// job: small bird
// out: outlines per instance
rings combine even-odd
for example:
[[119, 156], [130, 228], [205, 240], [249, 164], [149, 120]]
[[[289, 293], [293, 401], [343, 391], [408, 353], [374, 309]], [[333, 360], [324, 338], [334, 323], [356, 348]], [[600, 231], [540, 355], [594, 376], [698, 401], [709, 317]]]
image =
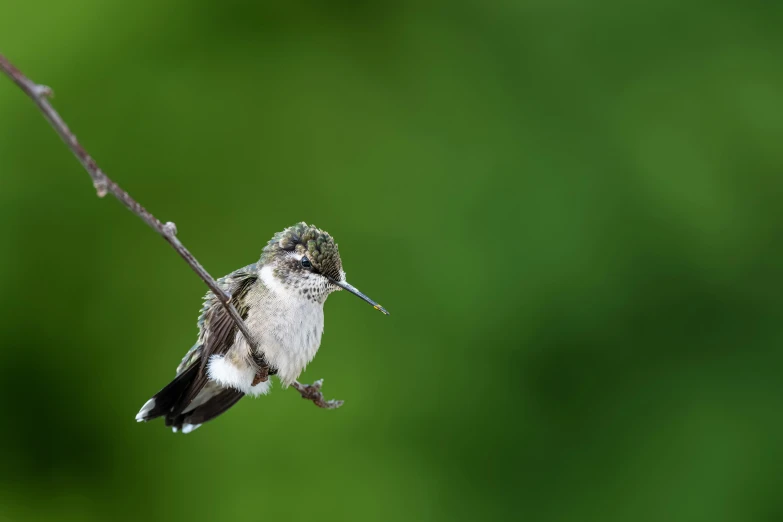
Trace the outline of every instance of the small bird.
[[210, 291], [206, 296], [198, 321], [199, 333], [197, 342], [187, 353], [177, 368], [175, 378], [142, 406], [135, 419], [140, 422], [162, 417], [174, 432], [188, 433], [229, 409], [245, 395], [257, 397], [268, 393], [271, 387], [270, 375], [276, 375], [284, 387], [291, 385], [314, 357], [320, 345], [324, 326], [323, 306], [330, 293], [344, 289], [361, 298], [383, 313], [389, 315], [386, 310], [347, 282], [336, 243], [327, 232], [301, 222], [274, 235], [264, 248], [259, 261], [238, 270], [218, 280], [219, 287], [231, 296], [231, 300], [256, 342], [258, 350], [254, 351], [219, 300]]

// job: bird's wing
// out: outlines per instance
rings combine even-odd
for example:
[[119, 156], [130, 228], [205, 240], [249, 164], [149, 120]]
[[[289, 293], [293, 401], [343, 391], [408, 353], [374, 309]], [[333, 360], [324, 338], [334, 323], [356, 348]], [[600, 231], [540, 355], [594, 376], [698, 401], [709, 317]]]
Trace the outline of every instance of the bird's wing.
[[[186, 394], [184, 405], [194, 398], [207, 382], [206, 364], [211, 356], [224, 354], [232, 347], [237, 330], [237, 326], [222, 304], [210, 291], [205, 297], [205, 301], [198, 320], [199, 331], [199, 341], [187, 353], [177, 368], [178, 375], [195, 364], [200, 364], [200, 369], [197, 376]], [[256, 264], [251, 264], [228, 275], [218, 280], [218, 285], [231, 296], [231, 300], [243, 320], [247, 318], [248, 312], [248, 303], [244, 298], [251, 287], [258, 279]]]
[[[225, 354], [233, 344], [237, 330], [237, 326], [221, 302], [210, 291], [205, 297], [205, 301], [199, 319], [199, 326], [200, 330], [199, 339], [202, 346], [201, 363], [203, 367], [211, 355]], [[231, 296], [231, 301], [243, 320], [247, 318], [249, 310], [249, 303], [245, 298], [252, 285], [258, 281], [257, 264], [251, 264], [222, 278], [218, 282], [219, 286]]]

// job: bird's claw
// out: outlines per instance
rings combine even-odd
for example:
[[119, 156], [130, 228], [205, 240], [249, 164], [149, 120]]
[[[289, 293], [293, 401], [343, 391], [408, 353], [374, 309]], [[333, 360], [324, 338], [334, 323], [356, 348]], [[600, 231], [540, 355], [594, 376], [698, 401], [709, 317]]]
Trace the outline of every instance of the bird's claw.
[[258, 370], [250, 386], [255, 386], [262, 382], [266, 382], [268, 379], [269, 369], [265, 366], [261, 366]]

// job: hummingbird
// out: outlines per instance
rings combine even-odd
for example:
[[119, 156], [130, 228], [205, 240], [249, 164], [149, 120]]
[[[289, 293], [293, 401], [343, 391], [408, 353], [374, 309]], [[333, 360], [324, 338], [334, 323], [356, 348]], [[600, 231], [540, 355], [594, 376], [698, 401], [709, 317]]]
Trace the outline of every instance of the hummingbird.
[[219, 287], [231, 296], [231, 300], [256, 342], [257, 350], [252, 348], [217, 297], [211, 291], [205, 296], [198, 322], [198, 340], [177, 366], [175, 378], [144, 404], [136, 416], [138, 423], [164, 416], [165, 424], [175, 432], [189, 433], [228, 410], [246, 395], [256, 397], [270, 393], [272, 375], [276, 375], [283, 387], [293, 384], [319, 349], [324, 327], [324, 302], [333, 291], [347, 290], [388, 316], [386, 310], [346, 281], [337, 245], [331, 235], [317, 227], [300, 222], [274, 235], [264, 248], [259, 261], [237, 270], [218, 280]]

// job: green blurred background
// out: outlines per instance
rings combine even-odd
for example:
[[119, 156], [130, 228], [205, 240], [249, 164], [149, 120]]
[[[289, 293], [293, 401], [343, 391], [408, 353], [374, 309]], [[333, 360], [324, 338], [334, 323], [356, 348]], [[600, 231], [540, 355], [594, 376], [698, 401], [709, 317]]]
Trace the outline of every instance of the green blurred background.
[[344, 293], [331, 297], [322, 349], [301, 380], [325, 379], [325, 395], [347, 401], [340, 411], [320, 411], [278, 384], [270, 397], [242, 401], [223, 417], [188, 436], [174, 435], [159, 422], [139, 426], [133, 415], [165, 383], [196, 336], [195, 322], [206, 288], [166, 244], [113, 199], [98, 200], [86, 174], [20, 90], [0, 77], [0, 521], [318, 520], [739, 521], [783, 519], [783, 348], [783, 279], [780, 262], [783, 221], [783, 4], [768, 2], [370, 2], [46, 1], [2, 0], [0, 51], [33, 79], [56, 89], [55, 105], [102, 167], [161, 220], [177, 222], [180, 238], [215, 277], [255, 261], [271, 234], [304, 219], [336, 236], [350, 281], [393, 312], [388, 318]]

